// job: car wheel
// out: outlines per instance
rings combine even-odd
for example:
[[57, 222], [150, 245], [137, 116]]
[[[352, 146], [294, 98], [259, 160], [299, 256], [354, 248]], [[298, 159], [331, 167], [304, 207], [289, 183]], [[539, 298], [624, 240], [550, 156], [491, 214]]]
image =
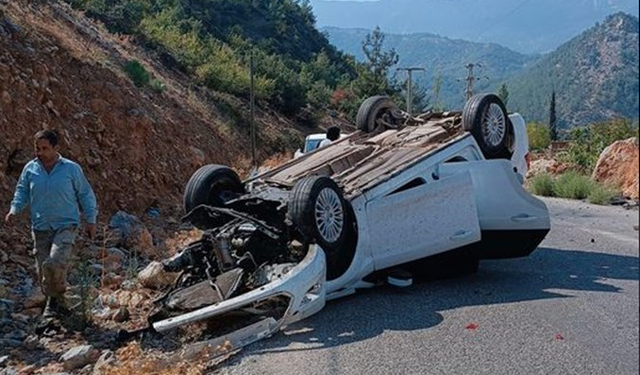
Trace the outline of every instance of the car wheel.
[[353, 258], [355, 246], [355, 238], [353, 226], [353, 217], [338, 185], [331, 179], [327, 177], [311, 176], [301, 180], [294, 186], [288, 208], [290, 218], [304, 236], [315, 241], [325, 252], [327, 260], [327, 279], [331, 280], [343, 274], [349, 266]]
[[200, 205], [204, 204], [218, 207], [223, 206], [225, 202], [234, 197], [245, 192], [244, 187], [236, 172], [226, 166], [216, 165], [204, 165], [194, 173], [189, 180], [186, 186], [184, 196], [184, 208], [187, 213]]
[[378, 124], [377, 121], [387, 115], [391, 114], [392, 111], [397, 110], [397, 107], [393, 101], [387, 96], [373, 96], [364, 101], [359, 108], [356, 118], [356, 126], [358, 130], [361, 130], [367, 133], [374, 131]]
[[464, 107], [462, 117], [464, 129], [472, 134], [479, 145], [484, 155], [488, 159], [504, 158], [510, 159], [512, 155], [511, 146], [513, 134], [512, 125], [508, 117], [506, 109], [503, 103], [497, 95], [493, 94], [478, 94], [469, 99]]

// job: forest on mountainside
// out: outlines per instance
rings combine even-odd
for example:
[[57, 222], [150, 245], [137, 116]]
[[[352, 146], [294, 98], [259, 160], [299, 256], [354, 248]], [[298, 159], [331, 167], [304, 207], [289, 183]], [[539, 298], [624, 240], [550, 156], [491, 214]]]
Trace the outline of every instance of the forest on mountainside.
[[283, 0], [258, 1], [244, 0], [235, 1], [213, 0], [206, 1], [186, 0], [65, 0], [75, 8], [84, 10], [88, 16], [103, 22], [111, 33], [130, 35], [135, 43], [145, 48], [166, 66], [186, 73], [195, 78], [197, 83], [213, 90], [227, 93], [247, 99], [250, 92], [250, 66], [253, 62], [255, 77], [254, 83], [256, 98], [267, 106], [286, 115], [312, 124], [320, 111], [331, 109], [352, 112], [363, 99], [370, 95], [393, 92], [390, 87], [372, 87], [370, 83], [376, 80], [371, 71], [351, 57], [339, 52], [315, 26], [315, 19], [308, 1]]
[[605, 21], [589, 29], [546, 56], [530, 67], [507, 81], [510, 92], [510, 107], [521, 112], [529, 119], [539, 121], [548, 120], [549, 106], [552, 94], [556, 93], [558, 127], [564, 129], [619, 118], [637, 119], [640, 108], [639, 103], [640, 83], [638, 79], [639, 73], [639, 19], [621, 12], [608, 17]]

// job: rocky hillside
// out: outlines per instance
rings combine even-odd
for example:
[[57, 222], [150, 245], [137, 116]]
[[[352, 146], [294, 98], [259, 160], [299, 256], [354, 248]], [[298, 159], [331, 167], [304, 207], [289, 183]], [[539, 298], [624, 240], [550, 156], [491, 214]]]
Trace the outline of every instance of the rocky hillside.
[[[123, 347], [114, 341], [118, 329], [134, 329], [144, 326], [151, 299], [158, 295], [158, 291], [146, 289], [136, 283], [137, 273], [151, 261], [172, 253], [196, 237], [179, 223], [184, 185], [193, 172], [205, 163], [229, 164], [245, 177], [250, 168], [249, 103], [241, 99], [202, 88], [181, 73], [168, 70], [125, 37], [111, 35], [101, 26], [61, 3], [12, 0], [0, 2], [0, 209], [7, 213], [18, 176], [23, 167], [33, 156], [33, 133], [44, 128], [56, 129], [61, 136], [61, 154], [80, 162], [96, 192], [100, 208], [98, 242], [91, 243], [79, 236], [75, 249], [68, 292], [71, 302], [88, 301], [93, 325], [87, 328], [78, 327], [44, 336], [34, 335], [34, 329], [45, 301], [36, 283], [27, 215], [12, 225], [0, 224], [0, 373], [50, 373], [91, 374], [94, 366], [100, 374], [172, 374], [200, 374], [194, 361], [169, 356], [175, 348], [164, 348], [170, 340], [142, 348], [139, 342]], [[258, 162], [270, 161], [268, 155], [287, 159], [302, 137], [301, 130], [311, 131], [319, 129], [299, 129], [290, 121], [267, 108], [257, 108]], [[139, 61], [163, 87], [136, 87], [123, 71], [123, 65], [132, 60]], [[118, 210], [117, 217], [137, 222], [131, 242], [122, 240], [122, 230], [107, 225]], [[98, 370], [101, 354], [110, 358], [111, 370]], [[86, 285], [86, 297], [77, 289], [79, 284]]]
[[639, 104], [639, 25], [638, 18], [623, 13], [619, 13], [609, 17], [602, 23], [586, 31], [543, 58], [537, 63], [508, 81], [510, 94], [510, 109], [521, 111], [529, 120], [548, 121], [549, 105], [552, 92], [556, 91], [558, 126], [565, 128], [599, 122], [619, 117], [628, 118], [638, 118]]
[[[226, 95], [205, 90], [193, 85], [188, 77], [166, 70], [154, 60], [149, 59], [126, 39], [112, 36], [100, 27], [69, 8], [54, 2], [47, 6], [12, 0], [0, 13], [0, 135], [0, 206], [7, 210], [16, 180], [24, 164], [32, 157], [32, 134], [41, 128], [56, 129], [62, 136], [61, 150], [64, 155], [80, 162], [97, 193], [101, 210], [100, 220], [105, 221], [117, 208], [138, 214], [154, 204], [164, 212], [179, 212], [183, 186], [193, 172], [204, 163], [218, 163], [234, 166], [243, 175], [250, 167], [248, 103]], [[259, 111], [257, 123], [259, 130], [259, 159], [291, 148], [300, 137], [300, 132], [288, 121], [273, 113]], [[136, 87], [122, 71], [123, 63], [136, 59], [164, 84], [163, 91]]]

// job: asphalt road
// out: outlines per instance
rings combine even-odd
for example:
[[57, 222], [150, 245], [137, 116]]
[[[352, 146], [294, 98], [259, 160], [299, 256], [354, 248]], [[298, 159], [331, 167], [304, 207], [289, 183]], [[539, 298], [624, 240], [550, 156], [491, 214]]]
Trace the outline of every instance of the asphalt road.
[[331, 302], [319, 313], [270, 338], [247, 347], [218, 370], [216, 374], [332, 375], [347, 374], [381, 375], [402, 374], [488, 374], [492, 375], [575, 374], [630, 375], [639, 373], [639, 249], [638, 232], [632, 227], [638, 224], [638, 210], [627, 210], [621, 207], [600, 207], [574, 201], [546, 199], [552, 218], [552, 230], [540, 247], [527, 259], [484, 261], [476, 275], [450, 280], [416, 284], [404, 289], [385, 287], [362, 291], [347, 298]]

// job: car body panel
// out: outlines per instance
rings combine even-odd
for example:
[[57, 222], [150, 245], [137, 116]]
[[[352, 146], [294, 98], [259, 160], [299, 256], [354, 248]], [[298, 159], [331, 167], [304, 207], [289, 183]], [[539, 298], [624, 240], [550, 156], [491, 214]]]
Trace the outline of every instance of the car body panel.
[[470, 173], [461, 173], [373, 200], [367, 204], [367, 219], [371, 228], [377, 228], [367, 234], [373, 246], [374, 267], [379, 270], [463, 246], [480, 240], [480, 229]]
[[506, 160], [486, 160], [447, 164], [442, 166], [441, 171], [443, 176], [456, 175], [464, 171], [470, 173], [474, 187], [472, 193], [477, 204], [481, 230], [533, 230], [550, 228], [550, 221], [546, 205], [541, 201], [524, 190], [514, 173], [511, 173], [511, 164]]
[[521, 180], [524, 180], [528, 172], [528, 164], [526, 159], [529, 152], [529, 143], [526, 123], [523, 117], [518, 113], [509, 114], [509, 118], [512, 124], [514, 133], [513, 148], [513, 154], [511, 158], [511, 162], [517, 173], [521, 176]]

